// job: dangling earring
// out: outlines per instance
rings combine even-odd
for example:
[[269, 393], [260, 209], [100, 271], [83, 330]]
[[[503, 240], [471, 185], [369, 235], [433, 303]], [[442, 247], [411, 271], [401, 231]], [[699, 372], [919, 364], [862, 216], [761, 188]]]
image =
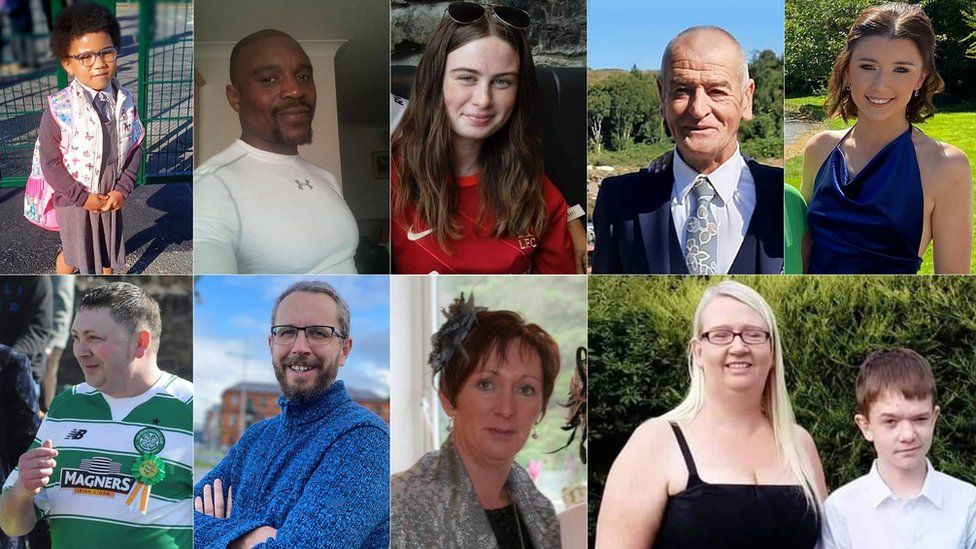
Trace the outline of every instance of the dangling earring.
[[916, 89], [914, 92], [914, 96], [917, 97], [919, 96], [919, 89]]
[[533, 426], [531, 433], [531, 438], [534, 439], [538, 439], [539, 437], [539, 435], [537, 431], [536, 426]]
[[454, 428], [454, 417], [450, 415], [449, 420], [449, 421], [446, 428], [448, 432], [453, 432]]

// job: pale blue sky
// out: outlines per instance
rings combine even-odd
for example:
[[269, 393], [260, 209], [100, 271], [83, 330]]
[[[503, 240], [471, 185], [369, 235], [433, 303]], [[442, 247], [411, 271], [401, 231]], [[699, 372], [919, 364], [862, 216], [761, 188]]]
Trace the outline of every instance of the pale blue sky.
[[753, 52], [769, 49], [782, 56], [784, 40], [784, 6], [782, 0], [589, 0], [588, 5], [588, 55], [587, 66], [594, 69], [607, 68], [629, 69], [635, 64], [641, 69], [659, 69], [660, 60], [667, 42], [682, 29], [697, 25], [716, 25], [730, 32], [740, 41], [748, 56], [752, 56]]

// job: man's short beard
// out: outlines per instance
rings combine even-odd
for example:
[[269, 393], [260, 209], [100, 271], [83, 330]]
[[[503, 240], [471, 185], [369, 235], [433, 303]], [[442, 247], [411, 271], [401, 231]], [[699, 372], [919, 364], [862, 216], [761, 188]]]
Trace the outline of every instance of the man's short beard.
[[312, 135], [313, 133], [311, 127], [309, 127], [307, 133], [289, 138], [285, 136], [281, 129], [280, 125], [274, 125], [274, 135], [278, 143], [293, 145], [306, 145], [312, 143]]
[[[274, 362], [274, 370], [276, 378], [286, 399], [290, 401], [304, 401], [315, 397], [328, 389], [336, 379], [339, 367], [340, 356], [338, 354], [329, 367], [325, 367], [321, 359], [313, 359], [301, 356], [290, 357]], [[311, 386], [303, 388], [290, 387], [287, 383], [285, 368], [297, 365], [315, 367], [318, 372], [315, 382]]]

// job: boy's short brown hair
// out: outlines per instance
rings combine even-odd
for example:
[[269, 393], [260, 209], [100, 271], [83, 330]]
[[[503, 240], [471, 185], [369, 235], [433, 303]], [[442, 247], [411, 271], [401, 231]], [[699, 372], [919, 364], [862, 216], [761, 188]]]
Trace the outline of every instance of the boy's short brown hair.
[[872, 404], [889, 392], [902, 394], [906, 399], [919, 400], [931, 397], [933, 405], [937, 404], [937, 392], [935, 379], [928, 361], [915, 351], [903, 348], [876, 351], [868, 356], [860, 366], [856, 384], [856, 412], [867, 417]]

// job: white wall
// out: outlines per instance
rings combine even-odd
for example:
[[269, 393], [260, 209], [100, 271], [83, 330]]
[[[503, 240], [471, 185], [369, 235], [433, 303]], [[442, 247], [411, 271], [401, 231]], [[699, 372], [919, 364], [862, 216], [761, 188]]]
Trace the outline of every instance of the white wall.
[[391, 353], [390, 376], [391, 426], [391, 473], [397, 473], [409, 468], [424, 454], [439, 447], [437, 432], [437, 418], [440, 405], [432, 388], [427, 360], [436, 311], [432, 277], [402, 275], [390, 277]]
[[344, 183], [343, 190], [346, 201], [358, 219], [387, 219], [389, 215], [389, 172], [381, 179], [374, 179], [372, 169], [372, 152], [377, 151], [389, 152], [389, 127], [385, 126], [340, 126], [339, 135], [342, 145], [341, 157]]

